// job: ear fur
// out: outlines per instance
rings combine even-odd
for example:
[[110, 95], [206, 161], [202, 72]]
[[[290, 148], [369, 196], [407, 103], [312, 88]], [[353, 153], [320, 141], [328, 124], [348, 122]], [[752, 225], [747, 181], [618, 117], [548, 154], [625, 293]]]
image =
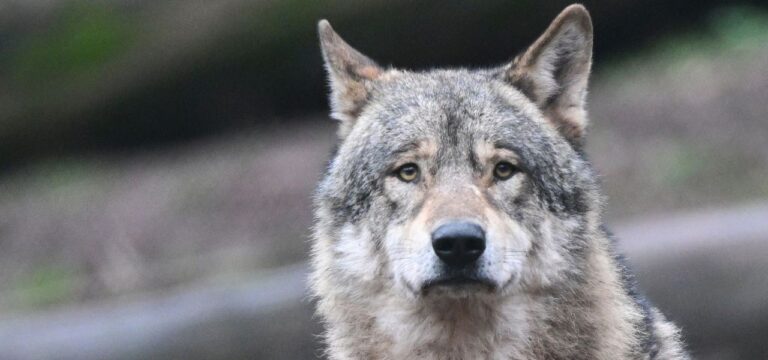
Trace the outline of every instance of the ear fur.
[[353, 127], [354, 123], [368, 99], [372, 82], [381, 76], [384, 71], [376, 63], [347, 44], [333, 29], [327, 20], [321, 20], [318, 24], [318, 30], [321, 48], [328, 76], [331, 89], [330, 101], [331, 105], [331, 117], [341, 121], [339, 132], [340, 137], [345, 137]]
[[587, 86], [591, 65], [593, 38], [592, 23], [588, 12], [582, 5], [574, 4], [563, 10], [554, 20], [543, 34], [521, 55], [515, 58], [504, 70], [504, 79], [521, 91], [535, 103], [566, 139], [576, 146], [580, 147], [587, 123], [586, 102]]

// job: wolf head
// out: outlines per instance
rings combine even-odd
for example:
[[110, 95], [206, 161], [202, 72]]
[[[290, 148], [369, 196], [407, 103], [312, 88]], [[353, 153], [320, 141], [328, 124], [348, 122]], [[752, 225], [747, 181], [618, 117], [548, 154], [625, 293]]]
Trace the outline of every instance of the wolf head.
[[319, 36], [331, 87], [332, 116], [340, 121], [339, 146], [317, 191], [314, 263], [318, 293], [328, 281], [343, 283], [349, 288], [366, 288], [395, 292], [409, 299], [448, 298], [472, 296], [504, 296], [515, 292], [543, 292], [579, 274], [586, 255], [585, 235], [599, 226], [600, 200], [592, 173], [580, 150], [587, 121], [585, 103], [592, 48], [592, 25], [587, 11], [577, 4], [565, 9], [538, 40], [519, 56], [505, 66], [480, 70], [435, 70], [416, 72], [382, 67], [341, 40], [326, 20], [319, 23]]

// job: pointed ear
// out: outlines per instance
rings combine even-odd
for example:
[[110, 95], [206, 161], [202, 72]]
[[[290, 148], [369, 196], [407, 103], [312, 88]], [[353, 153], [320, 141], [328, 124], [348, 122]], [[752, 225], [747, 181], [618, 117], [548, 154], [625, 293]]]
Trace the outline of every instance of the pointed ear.
[[593, 39], [591, 18], [583, 6], [576, 4], [568, 7], [560, 13], [543, 34], [521, 55], [505, 68], [505, 80], [520, 90], [536, 104], [546, 116], [572, 144], [580, 147], [588, 120], [585, 105], [588, 79], [591, 65]]
[[330, 83], [331, 91], [330, 100], [332, 117], [342, 122], [339, 133], [343, 138], [351, 129], [368, 99], [371, 85], [384, 71], [373, 61], [350, 46], [334, 31], [328, 21], [322, 19], [318, 24], [318, 30], [321, 48]]

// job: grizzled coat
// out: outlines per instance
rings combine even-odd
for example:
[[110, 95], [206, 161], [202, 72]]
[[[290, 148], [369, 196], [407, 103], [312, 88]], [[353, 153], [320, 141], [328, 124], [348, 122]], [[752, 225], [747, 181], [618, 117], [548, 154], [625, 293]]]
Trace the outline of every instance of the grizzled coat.
[[[592, 47], [592, 24], [584, 7], [574, 4], [563, 11], [533, 45], [506, 66], [482, 70], [436, 70], [417, 72], [383, 68], [345, 43], [324, 20], [318, 26], [331, 87], [332, 116], [340, 121], [340, 144], [316, 193], [316, 220], [311, 283], [318, 300], [318, 312], [326, 326], [327, 354], [334, 359], [687, 359], [675, 327], [639, 296], [601, 221], [602, 201], [593, 172], [580, 149], [587, 121], [585, 102]], [[477, 261], [469, 283], [441, 282], [448, 276], [429, 239], [435, 227], [453, 219], [466, 219], [481, 226], [485, 235], [485, 251]]]

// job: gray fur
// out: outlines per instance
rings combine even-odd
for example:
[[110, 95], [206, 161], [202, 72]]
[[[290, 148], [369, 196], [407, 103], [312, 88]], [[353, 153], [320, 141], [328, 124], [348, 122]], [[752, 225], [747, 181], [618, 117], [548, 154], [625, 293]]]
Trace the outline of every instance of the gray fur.
[[[586, 124], [585, 97], [591, 57], [592, 27], [585, 9], [577, 4], [566, 9], [532, 47], [506, 67], [482, 70], [436, 70], [417, 72], [383, 69], [345, 43], [324, 20], [318, 27], [332, 89], [331, 101], [334, 117], [340, 120], [340, 145], [317, 191], [312, 288], [318, 299], [318, 312], [326, 325], [327, 355], [335, 359], [687, 359], [676, 328], [637, 294], [631, 276], [619, 259], [601, 221], [602, 202], [593, 171], [579, 149]], [[488, 234], [488, 249], [478, 263], [477, 272], [489, 280], [490, 287], [427, 287], [443, 269], [426, 240], [434, 227], [446, 219], [469, 218], [482, 224]], [[403, 162], [417, 163], [421, 170], [420, 180], [405, 184], [392, 174]], [[514, 163], [521, 172], [502, 182], [489, 175], [498, 159]]]

